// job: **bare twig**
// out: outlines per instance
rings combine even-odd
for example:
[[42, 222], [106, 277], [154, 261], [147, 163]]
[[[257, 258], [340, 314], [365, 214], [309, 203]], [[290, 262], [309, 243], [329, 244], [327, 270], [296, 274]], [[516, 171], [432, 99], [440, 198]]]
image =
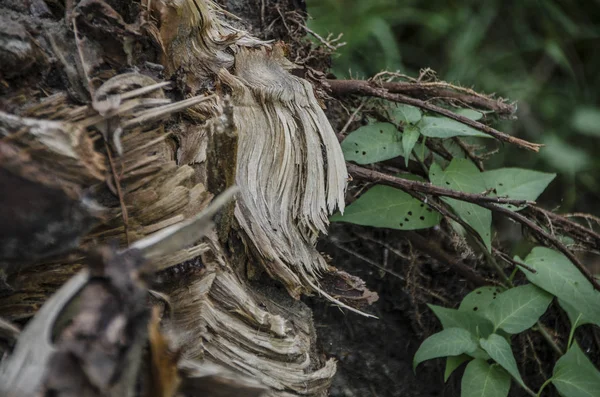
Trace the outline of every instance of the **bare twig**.
[[448, 101], [454, 101], [483, 110], [490, 110], [503, 117], [509, 117], [513, 115], [516, 110], [515, 106], [511, 104], [479, 94], [472, 90], [442, 82], [422, 82], [418, 83], [404, 82], [388, 82], [381, 85], [391, 93], [404, 94], [419, 98], [424, 100], [435, 99], [440, 99]]
[[496, 204], [511, 204], [519, 206], [530, 204], [531, 203], [524, 200], [516, 200], [495, 198], [477, 194], [464, 193], [442, 188], [426, 183], [402, 179], [351, 164], [347, 164], [348, 170], [354, 179], [369, 180], [367, 181], [376, 182], [399, 188], [409, 193], [423, 193], [428, 195], [449, 197], [473, 203], [485, 208], [502, 214], [526, 226], [533, 231], [544, 238], [549, 243], [565, 255], [582, 273], [591, 283], [595, 289], [600, 290], [600, 285], [587, 268], [559, 239], [544, 230], [534, 222], [523, 215]]
[[511, 258], [510, 256], [503, 252], [495, 248], [492, 248], [492, 250], [493, 254], [497, 256], [507, 263], [515, 267], [520, 266], [524, 268], [533, 273], [534, 273], [538, 272], [536, 270], [521, 262], [519, 262]]
[[[386, 71], [379, 73], [369, 80], [375, 82], [378, 86], [382, 86], [392, 93], [405, 94], [417, 98], [425, 100], [437, 99], [452, 103], [456, 102], [475, 109], [492, 111], [501, 117], [506, 118], [511, 118], [516, 111], [516, 106], [511, 103], [506, 103], [504, 99], [481, 94], [469, 88], [463, 87], [440, 81], [422, 81], [427, 74], [433, 72], [428, 68], [421, 71], [418, 79], [413, 78], [404, 74]], [[408, 81], [400, 82], [391, 82], [392, 78], [400, 78]], [[389, 80], [382, 82], [379, 80], [384, 76], [390, 76]]]
[[517, 206], [524, 206], [534, 203], [530, 201], [487, 196], [480, 194], [467, 193], [444, 188], [427, 183], [399, 178], [352, 164], [348, 163], [347, 168], [349, 173], [354, 179], [371, 181], [399, 188], [405, 191], [410, 191], [422, 193], [434, 196], [441, 196], [448, 197], [477, 204], [486, 203], [509, 204]]
[[334, 246], [340, 249], [370, 265], [403, 281], [405, 280], [403, 276], [397, 273], [392, 270], [386, 268], [374, 261], [369, 258], [364, 256], [357, 252], [341, 244], [336, 242], [332, 242]]
[[[559, 215], [536, 206], [532, 206], [526, 210], [537, 218], [542, 217], [564, 230], [577, 237], [581, 242], [590, 244], [590, 239], [592, 245], [596, 247], [600, 247], [600, 234], [591, 229], [584, 226], [567, 218], [570, 214], [563, 216]], [[586, 214], [578, 214], [582, 216]], [[587, 214], [584, 218], [588, 218]]]
[[474, 270], [456, 258], [450, 255], [445, 251], [436, 243], [426, 238], [415, 232], [408, 232], [408, 238], [414, 246], [422, 252], [426, 253], [437, 260], [450, 266], [455, 269], [458, 274], [471, 282], [476, 286], [488, 285], [487, 281]]
[[491, 203], [481, 202], [478, 205], [496, 212], [501, 213], [510, 218], [526, 226], [537, 234], [543, 237], [547, 242], [565, 255], [591, 283], [595, 289], [600, 291], [600, 284], [594, 277], [589, 270], [559, 239], [544, 230], [534, 222], [523, 215], [503, 207]]
[[350, 116], [340, 132], [337, 135], [340, 142], [345, 138], [345, 134], [347, 130], [353, 121], [356, 116], [364, 106], [367, 102], [367, 98], [364, 98], [361, 102], [360, 104]]
[[354, 80], [333, 80], [329, 79], [324, 81], [332, 95], [358, 95], [378, 97], [389, 101], [406, 104], [418, 107], [425, 110], [442, 115], [483, 132], [501, 141], [512, 144], [521, 148], [537, 152], [543, 145], [533, 143], [508, 135], [493, 128], [428, 102], [401, 94], [395, 94], [383, 87], [377, 87], [366, 81]]
[[472, 160], [473, 162], [482, 173], [484, 169], [483, 163], [481, 157], [478, 156], [474, 154], [469, 146], [462, 141], [459, 137], [454, 137], [452, 141], [456, 142], [468, 158]]
[[[304, 24], [300, 24], [301, 27], [320, 41], [324, 45], [331, 50], [335, 51], [339, 48], [347, 44], [346, 42], [339, 42], [342, 36], [341, 32], [337, 37], [332, 39], [329, 37], [326, 39], [319, 35]], [[331, 44], [335, 42], [337, 44]]]

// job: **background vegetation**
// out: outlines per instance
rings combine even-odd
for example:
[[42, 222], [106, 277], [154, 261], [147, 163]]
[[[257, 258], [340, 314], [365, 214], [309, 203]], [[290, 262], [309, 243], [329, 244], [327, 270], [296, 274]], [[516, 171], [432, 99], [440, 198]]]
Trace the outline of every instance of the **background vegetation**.
[[[385, 69], [416, 77], [425, 68], [432, 68], [441, 80], [505, 98], [518, 103], [517, 120], [493, 121], [497, 129], [529, 141], [547, 145], [537, 155], [513, 147], [490, 144], [499, 150], [485, 162], [486, 173], [481, 184], [492, 183], [505, 172], [512, 179], [515, 171], [505, 167], [517, 167], [559, 175], [537, 201], [544, 207], [562, 213], [584, 212], [599, 215], [600, 185], [597, 176], [600, 164], [596, 155], [600, 140], [599, 71], [600, 20], [595, 19], [600, 2], [533, 1], [505, 2], [386, 0], [361, 1], [343, 0], [308, 0], [308, 11], [314, 18], [308, 26], [322, 37], [344, 33], [345, 46], [339, 48], [331, 66], [333, 74], [342, 79], [365, 79]], [[600, 385], [597, 347], [600, 343], [596, 327], [579, 324], [586, 315], [571, 315], [568, 306], [554, 305], [568, 297], [590, 292], [581, 302], [573, 303], [580, 310], [589, 303], [597, 312], [598, 293], [576, 279], [581, 274], [559, 254], [541, 246], [531, 249], [537, 242], [494, 218], [495, 242], [530, 265], [543, 264], [536, 268], [536, 279], [521, 268], [522, 274], [515, 270], [501, 288], [486, 286], [473, 291], [456, 289], [457, 281], [446, 277], [456, 272], [437, 269], [427, 259], [414, 267], [413, 246], [429, 255], [432, 247], [418, 247], [419, 236], [406, 231], [410, 215], [413, 229], [426, 229], [440, 221], [433, 214], [419, 213], [419, 202], [388, 186], [375, 186], [366, 191], [356, 190], [344, 216], [336, 215], [331, 220], [348, 223], [333, 229], [336, 263], [360, 262], [385, 270], [402, 282], [386, 292], [389, 277], [379, 282], [367, 279], [367, 284], [381, 294], [384, 305], [393, 307], [380, 318], [391, 325], [410, 318], [419, 338], [430, 335], [416, 352], [414, 365], [447, 355], [444, 380], [464, 360], [471, 360], [463, 374], [459, 373], [461, 396], [512, 395], [587, 396]], [[402, 138], [398, 138], [397, 123], [385, 124], [363, 118], [361, 129], [354, 125], [342, 144], [346, 160], [378, 170], [377, 162], [400, 155], [400, 145], [386, 145], [399, 153], [385, 153], [368, 149], [390, 136], [390, 142], [402, 141], [403, 148], [409, 136], [441, 137], [426, 129], [431, 125], [439, 127], [443, 120], [429, 123], [434, 114], [420, 113], [401, 105], [391, 116], [402, 125]], [[463, 189], [480, 175], [472, 163], [453, 159], [444, 172], [466, 177], [461, 181], [441, 180], [439, 164], [430, 165], [428, 179], [433, 185], [474, 192], [487, 191], [485, 186]], [[441, 374], [433, 374], [419, 382], [434, 386], [429, 395], [458, 395], [458, 385], [441, 385]], [[469, 220], [477, 205], [465, 211], [442, 198], [459, 217], [475, 229], [489, 250], [489, 232]], [[381, 247], [367, 245], [366, 240], [409, 256], [387, 267], [388, 256], [378, 253]], [[440, 332], [420, 322], [431, 309], [444, 327]], [[414, 297], [413, 269], [424, 277], [416, 284], [431, 292], [430, 296]], [[527, 323], [502, 328], [511, 317], [527, 312]], [[494, 380], [495, 395], [477, 387], [477, 379]], [[530, 173], [519, 180], [522, 184], [540, 183], [543, 178]], [[398, 391], [390, 388], [379, 395], [420, 395], [418, 391]], [[599, 273], [597, 257], [590, 255], [584, 260], [594, 273]], [[376, 352], [383, 369], [397, 358]], [[586, 371], [590, 369], [583, 382], [561, 377], [567, 373], [576, 377]], [[563, 264], [574, 272], [554, 279]], [[363, 384], [378, 384], [373, 376], [361, 374]], [[493, 275], [477, 268], [489, 280], [504, 274], [503, 269]], [[410, 383], [399, 365], [393, 374]], [[467, 257], [466, 248], [459, 245], [453, 254]], [[409, 214], [405, 219], [389, 212], [394, 209]], [[340, 357], [342, 372], [353, 366]], [[554, 284], [570, 288], [569, 292], [552, 289]], [[402, 251], [402, 239], [409, 239], [408, 251]], [[353, 377], [348, 375], [339, 388], [352, 383]], [[510, 388], [510, 373], [520, 388]], [[388, 317], [400, 310], [406, 318]], [[400, 357], [412, 350], [394, 349]], [[382, 228], [361, 229], [351, 223]], [[333, 389], [332, 395], [353, 395]], [[430, 229], [425, 238], [436, 239]], [[377, 345], [356, 348], [369, 351]], [[463, 140], [472, 144], [476, 138], [468, 137]], [[598, 318], [585, 324], [600, 324]], [[472, 349], [467, 356], [457, 354]], [[582, 351], [576, 343], [586, 344]], [[566, 384], [586, 387], [569, 388]], [[344, 257], [339, 251], [351, 254]]]
[[429, 67], [436, 71], [440, 79], [474, 88], [480, 92], [493, 93], [518, 102], [517, 122], [503, 122], [498, 129], [531, 141], [546, 144], [540, 155], [531, 155], [506, 146], [490, 160], [490, 168], [515, 166], [559, 173], [559, 178], [543, 196], [543, 201], [563, 212], [583, 211], [600, 214], [595, 204], [600, 197], [600, 180], [596, 177], [600, 169], [600, 159], [596, 154], [600, 147], [600, 110], [599, 104], [600, 84], [600, 57], [597, 50], [600, 46], [600, 21], [597, 17], [600, 4], [599, 0], [585, 1], [463, 1], [373, 0], [367, 1], [345, 0], [308, 0], [308, 12], [315, 17], [309, 23], [310, 28], [322, 35], [344, 33], [343, 39], [347, 44], [338, 50], [338, 55], [333, 61], [333, 72], [339, 77], [369, 77], [384, 69], [399, 71], [416, 76], [421, 68]]

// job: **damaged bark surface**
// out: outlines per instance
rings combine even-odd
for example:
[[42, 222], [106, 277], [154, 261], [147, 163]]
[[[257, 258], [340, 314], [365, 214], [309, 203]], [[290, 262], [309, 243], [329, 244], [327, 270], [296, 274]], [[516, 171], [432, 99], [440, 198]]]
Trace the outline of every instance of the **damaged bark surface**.
[[[427, 306], [434, 301], [449, 308], [477, 286], [499, 285], [516, 264], [495, 238], [491, 255], [483, 255], [453, 230], [455, 221], [477, 242], [476, 232], [439, 199], [456, 199], [494, 211], [530, 230], [544, 245], [561, 250], [598, 290], [600, 286], [574, 250], [597, 251], [600, 236], [592, 229], [527, 201], [463, 192], [397, 176], [406, 172], [425, 177], [434, 155], [447, 160], [466, 156], [483, 172], [485, 154], [455, 136], [457, 156], [434, 137], [421, 142], [431, 153], [421, 160], [395, 158], [367, 166], [345, 163], [339, 142], [370, 118], [391, 123], [391, 104], [407, 104], [429, 114], [445, 116], [500, 141], [537, 152], [540, 145], [512, 137], [489, 126], [493, 116], [510, 120], [517, 108], [510, 102], [437, 80], [431, 70], [423, 69], [417, 78], [384, 71], [368, 80], [338, 80], [326, 72], [342, 36], [322, 38], [308, 28], [303, 0], [65, 0], [0, 0], [0, 375], [0, 396], [139, 396], [143, 397], [204, 396], [421, 396], [458, 395], [459, 375], [445, 383], [442, 365], [428, 361], [415, 376], [411, 361], [420, 341], [440, 328]], [[417, 231], [374, 229], [349, 224], [329, 226], [329, 216], [358, 198], [375, 183], [401, 189], [444, 218], [439, 226]], [[543, 384], [556, 357], [551, 346], [568, 335], [566, 315], [553, 307], [545, 320], [549, 333], [528, 332], [515, 336], [513, 346], [524, 376]], [[599, 343], [598, 330], [578, 331], [581, 348]], [[486, 114], [479, 122], [449, 110], [465, 106]], [[566, 246], [553, 231], [572, 237], [576, 245]], [[516, 213], [505, 208], [506, 204], [528, 207]]]
[[14, 396], [256, 396], [326, 395], [336, 370], [336, 361], [318, 353], [311, 309], [297, 299], [311, 293], [360, 314], [378, 297], [361, 280], [330, 265], [314, 247], [319, 234], [326, 232], [329, 213], [343, 208], [347, 176], [345, 163], [335, 134], [309, 81], [299, 77], [285, 44], [268, 40], [290, 38], [278, 19], [287, 12], [303, 19], [304, 2], [270, 2], [258, 8], [231, 1], [220, 6], [209, 0], [81, 1], [0, 1], [0, 205], [0, 355], [0, 394]]

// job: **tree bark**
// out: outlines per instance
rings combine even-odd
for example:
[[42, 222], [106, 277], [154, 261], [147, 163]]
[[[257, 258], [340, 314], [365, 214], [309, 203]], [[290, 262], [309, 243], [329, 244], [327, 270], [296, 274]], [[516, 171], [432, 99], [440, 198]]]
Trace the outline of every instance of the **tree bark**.
[[[261, 39], [292, 39], [283, 17], [303, 18], [304, 1], [222, 2], [227, 12], [208, 0], [99, 1], [0, 1], [0, 182], [2, 186], [0, 241], [0, 312], [6, 357], [0, 365], [0, 389], [10, 395], [153, 396], [198, 395], [325, 395], [335, 372], [336, 362], [317, 353], [311, 310], [297, 299], [302, 294], [318, 293], [351, 310], [360, 311], [377, 298], [359, 279], [331, 267], [314, 248], [317, 235], [325, 230], [327, 215], [343, 204], [347, 172], [337, 141], [309, 83], [289, 73], [297, 67], [284, 57], [284, 46]], [[216, 196], [235, 184], [241, 185], [237, 203], [226, 204], [214, 219], [215, 229], [206, 229], [208, 215], [197, 217]], [[19, 338], [6, 320], [25, 326]], [[188, 240], [191, 228], [203, 239]], [[274, 287], [282, 282], [288, 293]]]

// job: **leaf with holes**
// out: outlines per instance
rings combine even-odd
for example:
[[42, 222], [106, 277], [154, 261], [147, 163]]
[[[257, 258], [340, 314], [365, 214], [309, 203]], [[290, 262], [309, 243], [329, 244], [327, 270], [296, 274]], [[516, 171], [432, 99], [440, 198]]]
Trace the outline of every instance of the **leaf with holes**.
[[444, 329], [456, 327], [465, 329], [477, 337], [488, 337], [493, 331], [493, 324], [486, 318], [476, 313], [447, 308], [431, 304], [428, 304], [428, 306], [440, 321]]
[[411, 105], [399, 104], [396, 108], [392, 110], [391, 114], [393, 119], [395, 123], [404, 125], [411, 124], [415, 124], [421, 120], [422, 116], [420, 109]]
[[449, 328], [428, 337], [421, 345], [415, 355], [413, 361], [413, 369], [415, 369], [421, 362], [435, 358], [451, 356], [455, 356], [474, 351], [478, 347], [477, 340], [466, 330], [459, 328]]
[[[534, 274], [525, 268], [520, 267], [530, 282], [547, 291], [583, 314], [581, 321], [592, 323], [600, 326], [600, 294], [575, 266], [561, 253], [545, 247], [535, 247], [523, 262], [536, 271]], [[517, 256], [516, 260], [520, 260]]]
[[[556, 174], [552, 174], [517, 168], [503, 168], [484, 172], [483, 171], [482, 175], [487, 184], [487, 189], [493, 189], [498, 197], [508, 197], [512, 199], [534, 201], [544, 191], [551, 181], [555, 178]], [[509, 209], [517, 211], [525, 207], [517, 207], [513, 205], [507, 204], [503, 206]]]
[[341, 144], [345, 159], [360, 164], [370, 164], [400, 156], [404, 154], [401, 144], [402, 134], [398, 131], [395, 125], [388, 123], [374, 123], [359, 128], [348, 135]]
[[487, 307], [483, 313], [494, 325], [494, 331], [501, 329], [511, 334], [514, 334], [522, 332], [534, 325], [542, 314], [544, 314], [552, 300], [553, 296], [545, 291], [532, 284], [514, 287], [498, 295], [497, 299]]
[[482, 312], [490, 304], [496, 299], [498, 294], [502, 293], [502, 289], [498, 287], [484, 286], [486, 287], [480, 287], [466, 295], [463, 299], [459, 307], [459, 311], [477, 311]]
[[560, 358], [556, 363], [553, 372], [552, 382], [556, 388], [563, 397], [597, 397], [600, 389], [600, 373], [582, 351], [578, 345], [574, 343], [567, 353]]
[[420, 135], [418, 128], [414, 126], [410, 125], [405, 127], [402, 137], [402, 142], [403, 152], [405, 155], [405, 164], [408, 168], [408, 163], [413, 149]]
[[347, 207], [343, 215], [337, 213], [329, 219], [333, 222], [344, 222], [367, 226], [382, 227], [403, 230], [412, 230], [428, 228], [436, 225], [440, 222], [441, 216], [424, 204], [401, 190], [382, 185], [376, 185], [370, 189]]
[[[480, 172], [477, 168], [471, 161], [463, 159], [453, 159], [449, 166], [444, 170], [436, 163], [432, 164], [429, 173], [430, 180], [432, 184], [462, 192], [471, 193], [483, 193], [486, 189], [486, 184]], [[478, 233], [488, 250], [491, 251], [491, 224], [492, 218], [491, 211], [473, 204], [455, 199], [445, 198], [441, 198], [450, 205], [457, 215], [474, 229]]]
[[447, 357], [444, 375], [444, 382], [447, 382], [451, 374], [463, 363], [471, 359], [471, 357], [465, 354], [462, 354], [457, 356], [451, 356]]
[[492, 137], [473, 128], [454, 120], [444, 117], [440, 117], [424, 116], [417, 125], [420, 129], [421, 134], [428, 137], [439, 138], [449, 138], [457, 136], [473, 136], [486, 138], [490, 138]]
[[497, 334], [492, 334], [486, 339], [480, 339], [480, 346], [488, 353], [491, 358], [501, 366], [522, 386], [526, 389], [526, 386], [519, 372], [516, 361], [509, 343], [505, 338]]
[[466, 368], [461, 383], [461, 397], [507, 397], [510, 389], [511, 381], [510, 375], [502, 368], [498, 365], [489, 365], [485, 360], [477, 359], [470, 362]]

